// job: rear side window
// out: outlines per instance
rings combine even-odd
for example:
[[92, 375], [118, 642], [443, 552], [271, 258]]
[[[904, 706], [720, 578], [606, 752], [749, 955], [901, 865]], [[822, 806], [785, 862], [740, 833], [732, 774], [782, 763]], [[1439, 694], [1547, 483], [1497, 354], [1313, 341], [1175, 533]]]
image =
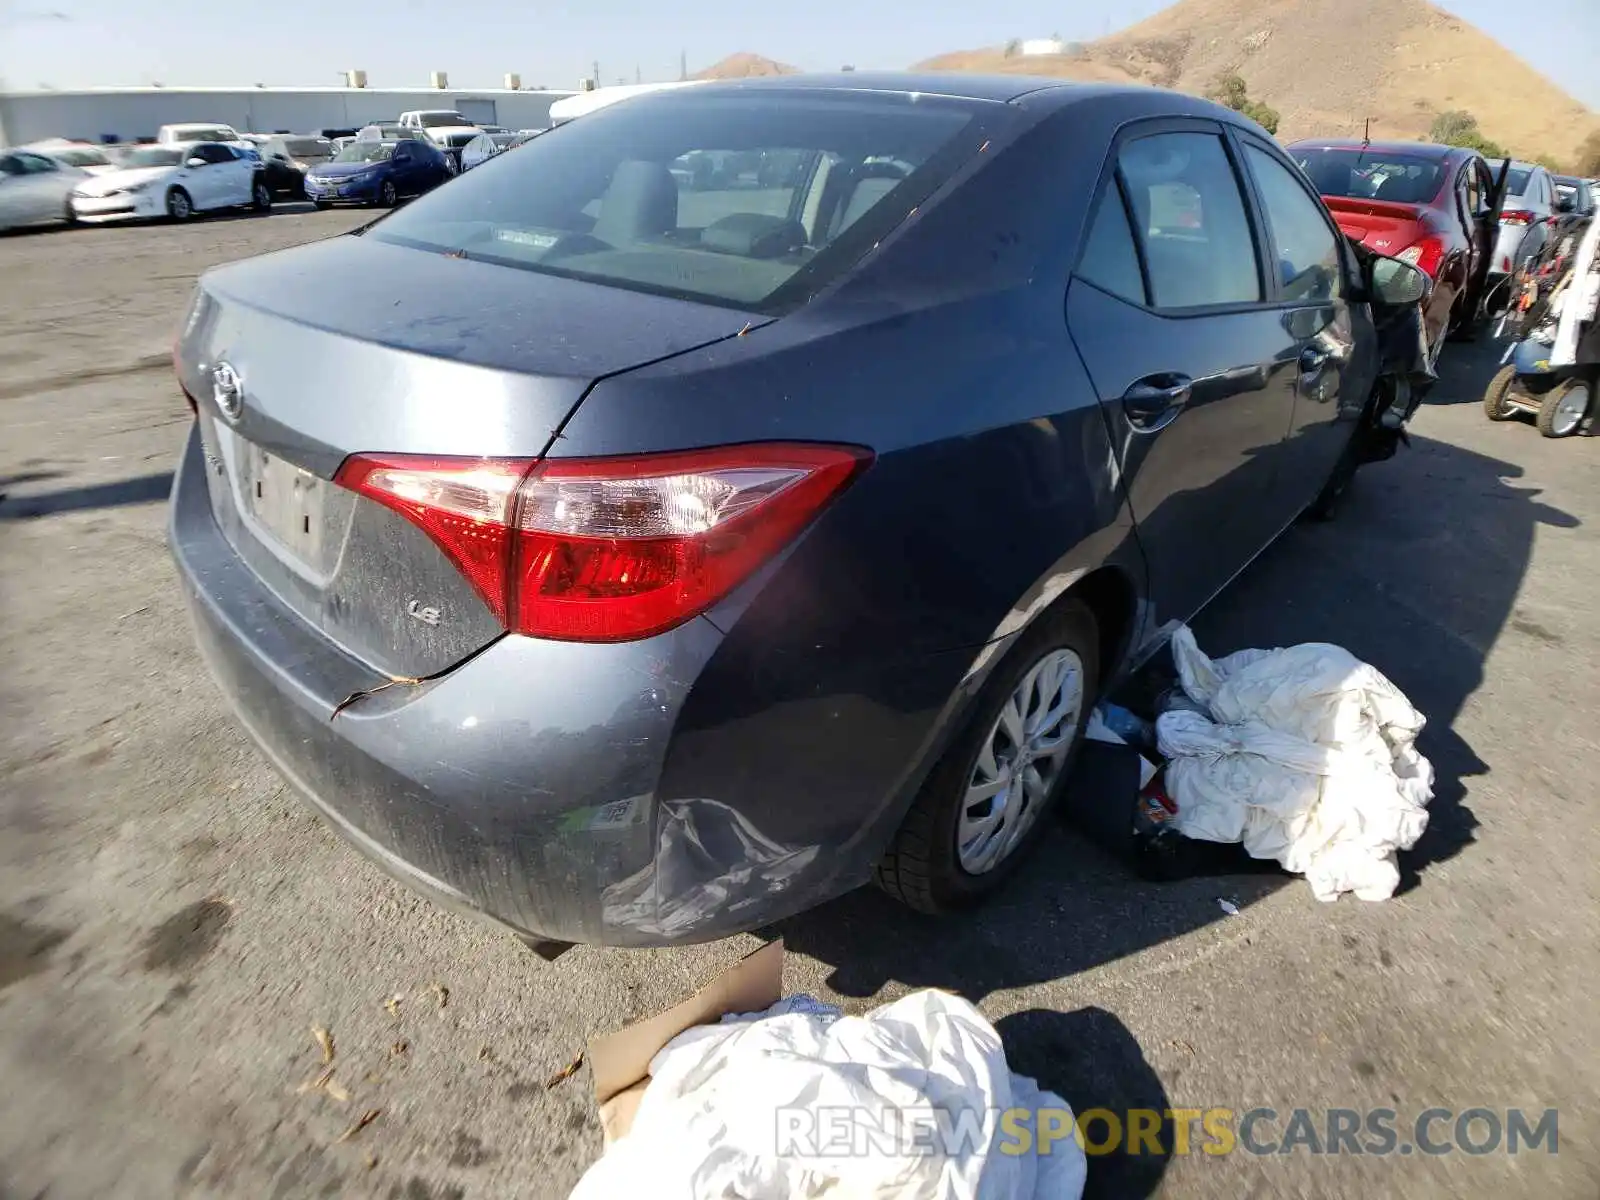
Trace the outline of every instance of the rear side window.
[[1329, 301], [1341, 293], [1339, 249], [1332, 229], [1321, 206], [1276, 158], [1252, 145], [1246, 145], [1246, 156], [1257, 184], [1271, 230], [1271, 243], [1275, 252], [1283, 298], [1290, 301], [1313, 302]]
[[1147, 303], [1136, 246], [1119, 188], [1113, 182], [1101, 200], [1087, 239], [1077, 273], [1081, 278], [1106, 292], [1140, 305]]
[[1148, 136], [1125, 144], [1119, 156], [1119, 166], [1148, 266], [1152, 302], [1160, 309], [1256, 302], [1262, 299], [1255, 247], [1243, 195], [1220, 135], [1199, 133], [1171, 133]]
[[897, 93], [765, 94], [700, 93], [642, 96], [583, 116], [400, 210], [367, 235], [387, 241], [637, 290], [776, 313], [798, 302], [843, 272], [978, 149], [987, 121], [1008, 120], [1004, 107]]

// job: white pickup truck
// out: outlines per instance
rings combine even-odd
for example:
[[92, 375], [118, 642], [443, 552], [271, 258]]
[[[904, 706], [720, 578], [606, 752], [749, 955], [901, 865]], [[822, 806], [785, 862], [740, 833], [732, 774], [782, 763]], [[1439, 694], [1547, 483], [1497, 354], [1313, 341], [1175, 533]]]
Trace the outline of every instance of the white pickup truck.
[[400, 114], [398, 124], [404, 128], [418, 130], [443, 151], [459, 166], [461, 150], [483, 131], [455, 110], [412, 110]]

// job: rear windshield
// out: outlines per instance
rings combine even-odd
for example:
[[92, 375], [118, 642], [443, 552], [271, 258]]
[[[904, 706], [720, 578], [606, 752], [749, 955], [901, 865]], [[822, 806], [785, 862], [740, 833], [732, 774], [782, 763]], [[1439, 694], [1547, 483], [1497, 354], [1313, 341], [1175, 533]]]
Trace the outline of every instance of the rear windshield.
[[636, 290], [772, 312], [794, 305], [845, 270], [975, 150], [988, 105], [891, 93], [727, 93], [646, 96], [602, 109], [536, 139], [393, 214], [368, 235], [391, 242]]
[[1507, 195], [1523, 195], [1527, 188], [1532, 173], [1531, 168], [1513, 167], [1509, 170], [1507, 189]]
[[1425, 157], [1401, 154], [1388, 154], [1358, 149], [1310, 149], [1292, 148], [1290, 152], [1321, 195], [1414, 204], [1429, 204], [1439, 193], [1444, 180], [1444, 167], [1441, 161]]
[[285, 138], [282, 143], [288, 153], [299, 158], [308, 158], [327, 157], [332, 153], [330, 142], [324, 138]]
[[123, 157], [121, 165], [126, 168], [160, 167], [178, 165], [184, 161], [186, 151], [181, 149], [148, 147], [134, 150]]
[[471, 124], [460, 114], [453, 111], [432, 111], [420, 113], [418, 119], [421, 125], [428, 128], [439, 127], [464, 126]]
[[74, 149], [58, 150], [51, 152], [53, 157], [70, 165], [81, 167], [109, 165], [110, 161], [105, 154], [93, 149]]
[[231, 141], [236, 136], [232, 130], [222, 127], [186, 126], [180, 126], [173, 129], [177, 140], [193, 142], [202, 141]]

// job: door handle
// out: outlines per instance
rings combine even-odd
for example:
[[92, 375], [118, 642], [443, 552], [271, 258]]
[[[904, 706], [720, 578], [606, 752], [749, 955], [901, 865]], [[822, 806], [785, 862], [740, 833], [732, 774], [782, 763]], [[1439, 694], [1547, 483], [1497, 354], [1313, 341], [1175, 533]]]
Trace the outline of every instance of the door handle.
[[1127, 389], [1121, 400], [1125, 416], [1134, 429], [1143, 432], [1154, 432], [1166, 426], [1177, 416], [1192, 394], [1192, 379], [1173, 373], [1146, 377], [1136, 382]]

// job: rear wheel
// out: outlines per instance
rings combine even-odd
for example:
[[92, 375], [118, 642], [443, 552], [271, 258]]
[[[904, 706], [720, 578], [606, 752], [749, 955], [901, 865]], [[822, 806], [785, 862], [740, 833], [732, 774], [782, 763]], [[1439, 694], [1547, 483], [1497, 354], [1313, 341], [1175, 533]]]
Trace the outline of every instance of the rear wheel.
[[381, 185], [378, 202], [381, 207], [388, 208], [394, 207], [398, 198], [396, 189], [392, 181], [385, 180]]
[[1585, 380], [1572, 380], [1552, 390], [1545, 399], [1537, 415], [1536, 424], [1539, 431], [1544, 437], [1557, 438], [1570, 436], [1578, 431], [1591, 406], [1593, 395], [1593, 386]]
[[1492, 421], [1503, 421], [1512, 417], [1516, 411], [1507, 401], [1507, 397], [1516, 378], [1516, 368], [1507, 364], [1491, 380], [1486, 390], [1483, 402], [1486, 416]]
[[264, 180], [257, 180], [254, 185], [252, 196], [252, 208], [259, 213], [267, 212], [272, 208], [273, 198], [271, 190]]
[[334, 206], [329, 201], [318, 200], [314, 201], [315, 207], [320, 211], [326, 211], [332, 208]]
[[182, 188], [175, 187], [169, 190], [166, 199], [166, 210], [169, 218], [175, 221], [186, 221], [193, 215], [193, 205], [189, 194]]
[[1040, 619], [1007, 656], [986, 685], [968, 723], [929, 776], [876, 870], [877, 883], [900, 901], [924, 912], [947, 912], [974, 904], [999, 888], [1039, 836], [1069, 770], [1099, 682], [1098, 633], [1093, 613], [1078, 600], [1066, 600]]

